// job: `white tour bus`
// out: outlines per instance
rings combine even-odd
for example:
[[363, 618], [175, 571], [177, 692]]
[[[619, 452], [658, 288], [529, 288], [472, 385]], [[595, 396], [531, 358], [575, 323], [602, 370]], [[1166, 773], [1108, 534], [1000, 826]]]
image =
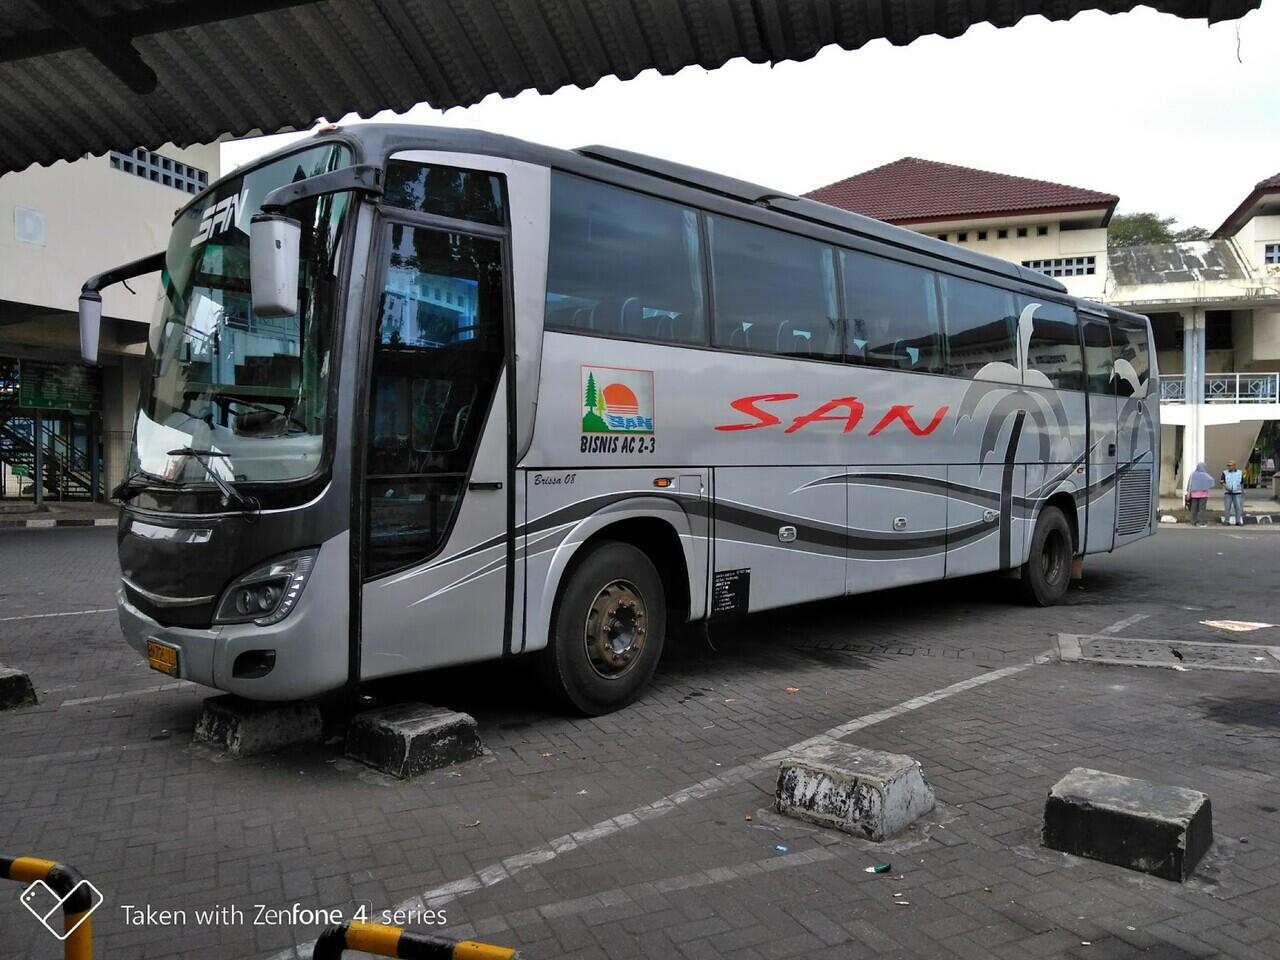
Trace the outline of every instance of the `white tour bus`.
[[1058, 601], [1085, 555], [1109, 551], [1154, 532], [1159, 431], [1155, 360], [1147, 319], [1068, 296], [1056, 279], [873, 220], [700, 170], [599, 146], [564, 152], [484, 133], [394, 125], [331, 128], [215, 182], [177, 214], [168, 251], [89, 279], [81, 297], [83, 351], [95, 359], [102, 286], [161, 269], [164, 292], [153, 324], [118, 532], [122, 631], [157, 670], [254, 699], [312, 697], [390, 675], [525, 653], [566, 706], [596, 714], [632, 701], [651, 677], [671, 625], [942, 578], [1011, 570], [1032, 603]]

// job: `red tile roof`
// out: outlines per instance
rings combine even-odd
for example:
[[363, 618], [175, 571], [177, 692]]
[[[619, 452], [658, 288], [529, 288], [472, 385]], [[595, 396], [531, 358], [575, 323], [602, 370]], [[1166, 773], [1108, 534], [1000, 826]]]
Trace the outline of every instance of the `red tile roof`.
[[1101, 222], [1106, 223], [1119, 200], [1115, 195], [1054, 183], [911, 157], [904, 158], [806, 193], [809, 198], [897, 225], [954, 219], [974, 219], [990, 216], [1105, 208]]
[[1258, 182], [1251, 192], [1212, 235], [1215, 238], [1225, 239], [1235, 234], [1254, 213], [1254, 208], [1263, 197], [1271, 194], [1280, 192], [1280, 172], [1272, 176]]

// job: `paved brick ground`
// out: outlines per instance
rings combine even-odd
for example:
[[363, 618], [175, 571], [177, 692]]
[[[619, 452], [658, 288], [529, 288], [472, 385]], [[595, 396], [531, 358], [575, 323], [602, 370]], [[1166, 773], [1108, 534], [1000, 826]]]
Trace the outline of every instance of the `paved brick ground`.
[[[550, 715], [540, 707], [520, 663], [415, 678], [387, 691], [467, 710], [478, 718], [489, 752], [486, 758], [411, 784], [395, 784], [344, 760], [335, 745], [234, 762], [189, 742], [204, 690], [150, 673], [121, 641], [111, 613], [38, 616], [109, 608], [114, 585], [113, 530], [0, 531], [0, 661], [27, 668], [42, 695], [41, 707], [0, 714], [0, 851], [62, 857], [99, 883], [108, 901], [95, 917], [102, 957], [266, 959], [314, 937], [317, 926], [253, 925], [255, 906], [353, 909], [357, 900], [383, 908], [419, 900], [446, 912], [445, 932], [518, 945], [532, 958], [902, 957], [1261, 958], [1280, 956], [1280, 808], [1276, 781], [1280, 704], [1274, 676], [1040, 662], [1058, 633], [1094, 633], [1135, 617], [1120, 635], [1166, 639], [1280, 643], [1280, 629], [1226, 636], [1199, 623], [1202, 619], [1280, 620], [1274, 597], [1280, 531], [1177, 530], [1098, 561], [1066, 605], [1043, 612], [1011, 604], [1007, 581], [974, 579], [762, 615], [669, 650], [651, 694], [627, 711], [593, 721]], [[1184, 887], [1039, 849], [1040, 806], [1051, 783], [1078, 763], [1205, 790], [1213, 799], [1217, 843], [1195, 879]], [[841, 725], [853, 743], [911, 754], [923, 763], [941, 806], [910, 835], [880, 847], [777, 818], [769, 810], [774, 766], [761, 758]], [[0, 899], [3, 956], [38, 960], [58, 948], [20, 908], [16, 886]], [[189, 911], [186, 927], [125, 925], [123, 903]], [[196, 909], [236, 904], [245, 918], [232, 925], [197, 924]], [[892, 862], [888, 876], [867, 875], [866, 864]]]

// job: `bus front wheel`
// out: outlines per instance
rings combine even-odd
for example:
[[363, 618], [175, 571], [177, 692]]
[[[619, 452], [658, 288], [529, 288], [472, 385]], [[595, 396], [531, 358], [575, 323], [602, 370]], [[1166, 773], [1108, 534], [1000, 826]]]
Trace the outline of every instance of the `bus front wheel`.
[[648, 555], [632, 545], [615, 541], [601, 541], [587, 547], [574, 562], [561, 587], [553, 614], [548, 646], [542, 653], [543, 680], [549, 694], [561, 705], [590, 716], [614, 711], [635, 700], [651, 679], [661, 655], [666, 630], [666, 606], [661, 577]]
[[1020, 573], [1020, 587], [1024, 601], [1032, 605], [1045, 606], [1055, 604], [1061, 600], [1069, 587], [1074, 548], [1070, 525], [1061, 510], [1054, 506], [1048, 506], [1041, 512], [1034, 529], [1027, 562], [1023, 564]]

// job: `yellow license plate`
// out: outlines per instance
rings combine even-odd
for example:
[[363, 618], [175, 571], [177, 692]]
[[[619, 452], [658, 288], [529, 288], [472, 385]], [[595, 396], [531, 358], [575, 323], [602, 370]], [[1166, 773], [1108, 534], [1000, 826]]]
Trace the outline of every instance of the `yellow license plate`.
[[170, 646], [154, 640], [147, 640], [147, 653], [149, 666], [153, 669], [170, 676], [177, 677], [179, 672], [179, 650], [175, 647]]

